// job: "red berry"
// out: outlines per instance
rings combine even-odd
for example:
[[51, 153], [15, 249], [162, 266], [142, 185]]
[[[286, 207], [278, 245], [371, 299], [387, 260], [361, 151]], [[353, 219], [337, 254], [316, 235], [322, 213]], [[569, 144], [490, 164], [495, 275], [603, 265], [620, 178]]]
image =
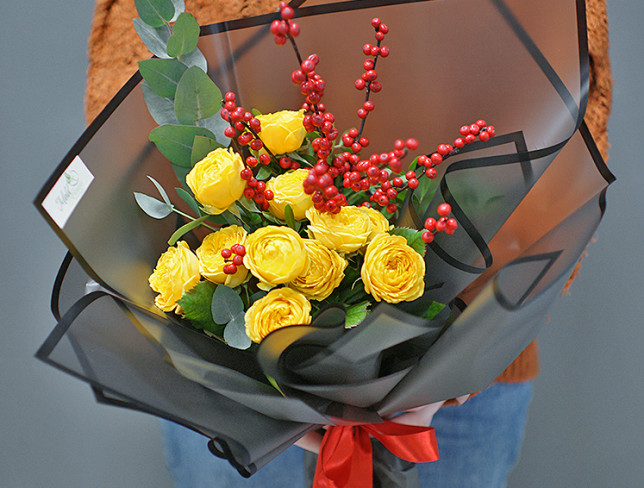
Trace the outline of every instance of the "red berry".
[[363, 147], [367, 147], [369, 144], [369, 140], [365, 137], [361, 137], [358, 142]]
[[441, 232], [445, 231], [447, 227], [446, 221], [443, 217], [436, 222], [436, 230], [437, 232]]
[[466, 136], [470, 134], [470, 127], [467, 125], [465, 125], [461, 127], [459, 131], [462, 136]]
[[447, 230], [456, 230], [458, 227], [458, 222], [453, 218], [451, 218], [446, 221], [447, 226]]
[[357, 114], [359, 118], [363, 119], [367, 117], [368, 113], [364, 108], [361, 108], [357, 110]]
[[469, 134], [465, 136], [465, 141], [468, 145], [469, 144], [473, 143], [476, 139], [476, 138], [473, 134]]
[[226, 102], [233, 102], [236, 100], [236, 96], [234, 92], [227, 92], [224, 98]]
[[426, 219], [426, 220], [424, 224], [424, 228], [429, 231], [435, 231], [436, 221], [435, 219], [430, 217], [431, 218]]
[[386, 46], [381, 46], [379, 52], [380, 50], [380, 56], [384, 58], [390, 55], [390, 49]]
[[450, 152], [448, 145], [444, 144], [440, 144], [437, 149], [437, 151], [440, 155], [445, 156]]
[[377, 93], [381, 91], [382, 87], [382, 86], [380, 82], [375, 81], [371, 83], [370, 88], [372, 92]]
[[363, 108], [367, 111], [372, 111], [375, 107], [375, 105], [373, 101], [365, 101], [363, 104]]
[[380, 52], [380, 48], [376, 46], [373, 46], [371, 49], [371, 53], [370, 51], [371, 56], [378, 56], [378, 55]]
[[394, 213], [396, 212], [398, 207], [396, 204], [392, 203], [386, 206], [386, 211], [393, 214]]
[[377, 79], [377, 73], [375, 70], [371, 69], [372, 70], [365, 71], [367, 72], [363, 75], [366, 76], [366, 81], [373, 81]]
[[354, 85], [356, 88], [356, 89], [360, 90], [364, 89], [366, 85], [365, 80], [364, 80], [361, 78], [360, 78], [355, 81]]
[[406, 176], [407, 180], [409, 180], [416, 177], [415, 172], [411, 170], [405, 174], [405, 178]]
[[447, 203], [443, 203], [438, 206], [437, 211], [438, 214], [444, 217], [450, 214], [451, 212], [451, 206]]
[[261, 150], [263, 146], [263, 144], [261, 140], [259, 139], [255, 139], [251, 141], [250, 146], [252, 150], [257, 151]]
[[417, 140], [414, 138], [410, 138], [406, 140], [405, 144], [408, 149], [413, 151], [417, 149], [419, 144]]
[[270, 157], [269, 155], [264, 153], [259, 156], [259, 160], [262, 165], [268, 165], [270, 162]]
[[257, 166], [258, 162], [256, 158], [252, 156], [248, 156], [245, 161], [248, 166], [252, 168], [253, 167]]
[[456, 148], [460, 148], [464, 147], [465, 143], [466, 142], [462, 139], [464, 138], [458, 138], [454, 140], [454, 145]]
[[443, 161], [443, 157], [438, 153], [433, 153], [430, 157], [431, 161], [433, 165], [438, 165]]
[[247, 199], [251, 199], [254, 198], [255, 194], [255, 190], [247, 187], [244, 191], [244, 195]]
[[379, 31], [375, 33], [375, 39], [379, 41], [380, 41], [384, 40], [385, 36], [385, 34]]
[[379, 28], [381, 24], [381, 20], [378, 18], [376, 17], [371, 20], [371, 24], [375, 29]]
[[294, 22], [290, 22], [289, 25], [289, 34], [293, 37], [298, 37], [300, 33], [300, 28], [299, 24]]
[[414, 189], [415, 189], [419, 186], [419, 182], [418, 179], [414, 178], [408, 180], [408, 184], [409, 188]]
[[372, 45], [370, 44], [365, 44], [364, 46], [363, 44], [362, 50], [365, 55], [370, 55], [372, 49]]
[[251, 179], [253, 175], [252, 171], [248, 168], [244, 168], [241, 172], [240, 174], [241, 178], [245, 180], [249, 180]]
[[232, 254], [232, 250], [228, 248], [225, 248], [221, 250], [221, 254], [224, 259], [226, 259], [230, 258]]
[[426, 169], [425, 173], [428, 178], [433, 179], [437, 177], [437, 170], [433, 167], [431, 167]]
[[470, 133], [473, 135], [477, 135], [479, 132], [481, 128], [476, 124], [472, 124], [471, 126], [470, 124]]
[[427, 231], [424, 231], [421, 235], [422, 240], [426, 243], [430, 243], [434, 240], [434, 236], [431, 232]]
[[285, 36], [281, 35], [275, 35], [274, 38], [274, 42], [278, 45], [282, 45], [286, 44], [287, 40], [287, 39]]
[[385, 24], [381, 24], [379, 27], [379, 31], [383, 33], [383, 34], [387, 34], [389, 31], [389, 29], [387, 25]]
[[481, 129], [482, 129], [487, 125], [485, 120], [480, 119], [475, 122], [475, 124]]
[[232, 264], [236, 265], [237, 266], [241, 266], [243, 263], [243, 257], [238, 255], [235, 255], [232, 260]]
[[236, 133], [234, 128], [230, 126], [228, 126], [224, 131], [225, 136], [229, 138], [233, 138], [235, 136], [235, 132]]
[[494, 137], [496, 133], [495, 127], [491, 125], [489, 126], [487, 126], [486, 131], [489, 133], [490, 137]]
[[487, 142], [490, 138], [490, 134], [486, 131], [484, 130], [479, 133], [479, 139], [484, 142]]

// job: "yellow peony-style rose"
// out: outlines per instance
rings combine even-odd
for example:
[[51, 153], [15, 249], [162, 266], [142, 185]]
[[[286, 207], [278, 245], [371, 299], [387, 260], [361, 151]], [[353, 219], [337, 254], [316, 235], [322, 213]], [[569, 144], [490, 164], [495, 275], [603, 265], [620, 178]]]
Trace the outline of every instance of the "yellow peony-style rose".
[[344, 271], [347, 265], [347, 261], [336, 252], [329, 249], [316, 240], [310, 239], [305, 239], [304, 241], [310, 262], [308, 269], [288, 286], [302, 293], [308, 298], [320, 301], [326, 299], [341, 282], [344, 277]]
[[289, 288], [278, 288], [270, 291], [267, 295], [253, 303], [251, 307], [245, 312], [245, 321], [246, 333], [254, 343], [258, 343], [271, 332], [282, 327], [293, 325], [305, 325], [311, 323], [311, 305], [304, 295]]
[[303, 183], [308, 175], [308, 169], [298, 169], [280, 175], [269, 180], [265, 186], [275, 194], [273, 199], [268, 201], [269, 205], [269, 211], [278, 218], [284, 220], [285, 218], [285, 209], [286, 205], [291, 205], [295, 220], [303, 220], [306, 216], [306, 210], [313, 206], [312, 196], [303, 192]]
[[384, 300], [389, 303], [398, 303], [402, 301], [412, 301], [423, 295], [424, 287], [425, 263], [423, 257], [409, 245], [404, 237], [384, 233], [378, 235], [371, 241], [366, 250], [361, 271], [361, 275], [366, 293], [370, 294], [378, 301]]
[[373, 230], [370, 216], [365, 207], [345, 206], [336, 215], [328, 212], [321, 212], [314, 208], [307, 209], [306, 216], [310, 222], [308, 229], [309, 237], [316, 239], [328, 248], [343, 253], [349, 253], [357, 251], [365, 245]]
[[196, 199], [203, 207], [206, 212], [213, 215], [221, 214], [236, 201], [240, 199], [246, 186], [246, 182], [241, 178], [240, 173], [245, 168], [241, 157], [231, 149], [218, 148], [211, 152], [194, 166], [186, 177], [186, 182], [194, 194]]
[[180, 312], [177, 302], [184, 294], [191, 289], [200, 281], [199, 262], [197, 256], [192, 252], [184, 241], [179, 241], [175, 247], [171, 247], [161, 255], [153, 272], [149, 279], [150, 288], [160, 294], [155, 297], [155, 304], [162, 310], [166, 312], [175, 311]]
[[247, 233], [241, 226], [232, 225], [209, 234], [204, 238], [201, 245], [195, 252], [199, 260], [200, 272], [203, 277], [216, 284], [223, 284], [231, 288], [233, 288], [243, 283], [249, 271], [243, 266], [238, 266], [236, 274], [230, 275], [223, 273], [223, 268], [226, 263], [220, 252], [226, 248], [230, 249], [235, 244], [244, 244]]
[[289, 283], [305, 272], [310, 263], [303, 239], [292, 229], [285, 226], [266, 226], [255, 231], [246, 238], [246, 252], [243, 263], [260, 282], [258, 285], [260, 289], [267, 290], [281, 284]]
[[394, 227], [382, 213], [378, 211], [371, 208], [366, 208], [369, 218], [371, 222], [371, 233], [368, 238], [368, 241], [371, 241], [376, 235], [387, 232]]
[[276, 155], [289, 153], [300, 148], [306, 135], [306, 131], [303, 125], [304, 110], [294, 111], [283, 110], [275, 113], [257, 116], [261, 123], [261, 127], [260, 138], [272, 153]]

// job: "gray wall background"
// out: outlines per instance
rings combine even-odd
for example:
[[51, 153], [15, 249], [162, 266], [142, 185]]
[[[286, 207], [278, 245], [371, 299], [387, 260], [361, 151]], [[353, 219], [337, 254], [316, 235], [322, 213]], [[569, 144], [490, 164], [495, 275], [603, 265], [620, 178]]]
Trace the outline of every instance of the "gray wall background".
[[[96, 404], [87, 385], [40, 363], [32, 356], [55, 324], [48, 307], [51, 285], [65, 249], [30, 203], [47, 177], [84, 129], [83, 107], [87, 39], [94, 2], [87, 0], [47, 1], [25, 0], [0, 6], [0, 44], [3, 50], [0, 84], [0, 168], [2, 235], [0, 294], [3, 316], [0, 326], [0, 487], [15, 488], [53, 487], [81, 488], [129, 486], [171, 488], [171, 481], [165, 471], [158, 421], [153, 417]], [[644, 237], [641, 136], [644, 102], [640, 91], [644, 77], [643, 3], [630, 0], [609, 0], [612, 63], [615, 81], [614, 106], [610, 127], [612, 147], [610, 165], [619, 180], [609, 189], [607, 214], [570, 296], [562, 297], [551, 311], [550, 321], [540, 335], [542, 373], [537, 381], [522, 458], [510, 481], [511, 488], [552, 487], [642, 487], [644, 464], [641, 460], [644, 434], [644, 362], [640, 356], [644, 341], [644, 281], [641, 260]]]

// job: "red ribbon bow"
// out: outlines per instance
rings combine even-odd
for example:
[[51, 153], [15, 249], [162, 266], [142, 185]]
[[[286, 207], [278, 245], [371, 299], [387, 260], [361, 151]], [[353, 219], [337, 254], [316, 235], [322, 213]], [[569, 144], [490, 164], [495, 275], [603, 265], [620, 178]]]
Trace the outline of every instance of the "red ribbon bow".
[[372, 488], [372, 449], [370, 436], [377, 438], [387, 449], [400, 458], [412, 462], [431, 462], [439, 459], [435, 432], [433, 428], [414, 426], [385, 421], [382, 423], [345, 426], [329, 426], [322, 441], [318, 458], [313, 488]]

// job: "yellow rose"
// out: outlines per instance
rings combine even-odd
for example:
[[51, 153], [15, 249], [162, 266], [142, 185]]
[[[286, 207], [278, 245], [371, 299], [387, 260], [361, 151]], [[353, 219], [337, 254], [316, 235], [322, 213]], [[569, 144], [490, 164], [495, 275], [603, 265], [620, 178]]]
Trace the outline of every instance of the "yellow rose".
[[223, 284], [229, 287], [233, 288], [243, 283], [249, 271], [243, 266], [238, 266], [236, 274], [230, 275], [223, 273], [223, 268], [226, 262], [220, 252], [226, 248], [230, 249], [235, 244], [244, 244], [247, 233], [241, 226], [232, 225], [209, 234], [204, 238], [201, 245], [195, 252], [199, 259], [201, 275], [210, 281], [217, 284]]
[[184, 241], [179, 241], [175, 247], [171, 247], [161, 255], [153, 272], [149, 279], [150, 287], [159, 294], [155, 298], [155, 303], [162, 311], [169, 312], [175, 310], [180, 311], [177, 302], [184, 294], [191, 289], [200, 281], [199, 260]]
[[326, 299], [340, 283], [344, 277], [344, 271], [347, 265], [347, 261], [336, 252], [327, 248], [316, 240], [309, 239], [305, 239], [304, 243], [309, 256], [310, 263], [307, 271], [292, 282], [288, 286], [295, 289], [303, 294], [308, 298], [320, 301]]
[[194, 194], [197, 201], [202, 204], [205, 211], [210, 214], [216, 215], [223, 212], [241, 197], [246, 186], [246, 182], [241, 178], [240, 173], [245, 168], [241, 157], [231, 149], [218, 148], [211, 152], [194, 166], [186, 177], [186, 182]]
[[378, 211], [371, 208], [367, 208], [367, 213], [371, 222], [371, 233], [369, 236], [368, 241], [372, 240], [376, 235], [387, 232], [394, 227], [382, 213]]
[[343, 253], [349, 253], [357, 251], [365, 245], [372, 232], [372, 222], [366, 207], [344, 206], [339, 213], [321, 212], [314, 208], [307, 209], [306, 216], [310, 222], [308, 229], [309, 237], [316, 239], [328, 248]]
[[267, 335], [274, 330], [291, 325], [305, 325], [311, 323], [311, 306], [309, 301], [300, 293], [289, 288], [279, 288], [270, 291], [267, 295], [255, 302], [245, 313], [245, 321], [246, 333], [254, 343], [259, 343]]
[[403, 301], [412, 301], [423, 295], [424, 287], [425, 263], [423, 257], [416, 251], [408, 245], [405, 237], [384, 233], [376, 236], [367, 247], [361, 272], [365, 291], [370, 294], [378, 301], [384, 300], [389, 303], [397, 303]]
[[261, 123], [261, 131], [259, 135], [263, 142], [274, 155], [285, 154], [296, 150], [300, 148], [306, 135], [306, 131], [303, 125], [304, 110], [294, 111], [283, 110], [275, 113], [257, 116]]
[[270, 212], [275, 216], [283, 220], [285, 219], [285, 208], [287, 204], [291, 206], [295, 220], [303, 220], [307, 209], [313, 206], [312, 196], [303, 192], [303, 182], [308, 175], [308, 169], [297, 169], [297, 170], [285, 173], [271, 179], [266, 183], [266, 188], [272, 191], [274, 195], [273, 199], [268, 201]]
[[244, 265], [249, 269], [254, 276], [260, 280], [259, 288], [267, 290], [278, 285], [291, 282], [304, 272], [309, 265], [309, 260], [303, 240], [293, 229], [285, 226], [266, 226], [257, 230], [247, 237], [245, 247]]

